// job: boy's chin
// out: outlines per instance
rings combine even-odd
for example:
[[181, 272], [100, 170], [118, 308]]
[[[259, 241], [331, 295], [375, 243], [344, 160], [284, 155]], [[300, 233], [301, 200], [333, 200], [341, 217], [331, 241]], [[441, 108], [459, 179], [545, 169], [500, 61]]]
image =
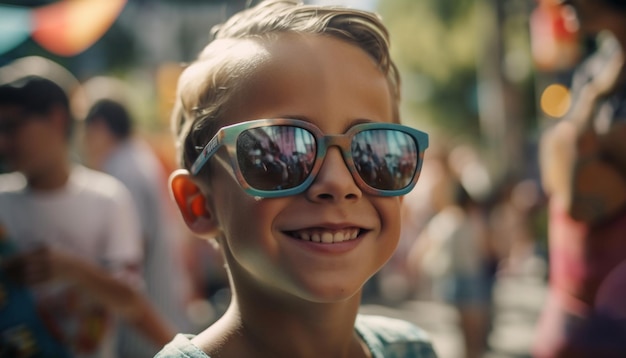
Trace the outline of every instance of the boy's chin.
[[360, 301], [362, 292], [362, 287], [332, 286], [334, 287], [309, 287], [298, 295], [303, 300], [318, 304], [328, 304], [345, 302], [355, 300]]

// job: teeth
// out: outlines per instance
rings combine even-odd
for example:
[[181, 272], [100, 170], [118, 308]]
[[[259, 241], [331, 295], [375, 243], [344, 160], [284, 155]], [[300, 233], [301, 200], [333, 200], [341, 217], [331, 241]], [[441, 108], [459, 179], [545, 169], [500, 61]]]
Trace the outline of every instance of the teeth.
[[359, 234], [359, 229], [353, 228], [355, 229], [349, 229], [337, 231], [306, 230], [299, 231], [290, 233], [293, 237], [298, 238], [305, 241], [311, 241], [321, 243], [338, 243], [350, 240], [356, 239]]

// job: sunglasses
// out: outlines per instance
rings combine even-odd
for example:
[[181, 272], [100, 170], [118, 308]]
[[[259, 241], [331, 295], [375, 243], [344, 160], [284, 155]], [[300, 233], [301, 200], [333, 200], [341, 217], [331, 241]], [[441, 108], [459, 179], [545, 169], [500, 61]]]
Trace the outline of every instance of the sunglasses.
[[[387, 123], [367, 123], [354, 125], [345, 134], [335, 135], [324, 135], [319, 128], [308, 122], [300, 120], [280, 118], [276, 119], [262, 119], [239, 123], [221, 128], [205, 147], [196, 147], [201, 153], [190, 169], [192, 175], [197, 175], [222, 145], [226, 147], [233, 174], [244, 191], [253, 196], [268, 198], [287, 196], [302, 193], [312, 184], [320, 169], [324, 158], [329, 147], [334, 146], [340, 148], [344, 160], [355, 182], [361, 190], [370, 194], [381, 196], [399, 196], [408, 193], [416, 184], [422, 165], [424, 153], [428, 145], [428, 134], [403, 125]], [[216, 157], [227, 165], [222, 158]]]

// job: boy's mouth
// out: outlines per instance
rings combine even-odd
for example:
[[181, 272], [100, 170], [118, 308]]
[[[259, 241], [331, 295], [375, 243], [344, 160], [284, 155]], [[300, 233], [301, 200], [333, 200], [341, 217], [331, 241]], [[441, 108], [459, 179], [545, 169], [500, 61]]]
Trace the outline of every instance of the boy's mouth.
[[336, 230], [326, 229], [308, 229], [286, 232], [286, 234], [294, 238], [305, 241], [309, 241], [321, 243], [338, 243], [355, 239], [365, 231], [363, 229], [355, 228], [349, 228], [347, 229]]

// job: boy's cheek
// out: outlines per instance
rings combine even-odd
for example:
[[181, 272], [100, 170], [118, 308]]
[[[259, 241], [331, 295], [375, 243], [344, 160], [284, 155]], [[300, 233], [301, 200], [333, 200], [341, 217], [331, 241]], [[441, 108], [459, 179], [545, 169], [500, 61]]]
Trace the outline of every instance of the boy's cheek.
[[402, 197], [383, 197], [378, 200], [373, 202], [379, 214], [381, 223], [381, 229], [384, 233], [389, 234], [390, 238], [388, 239], [398, 241], [400, 236], [402, 209]]

